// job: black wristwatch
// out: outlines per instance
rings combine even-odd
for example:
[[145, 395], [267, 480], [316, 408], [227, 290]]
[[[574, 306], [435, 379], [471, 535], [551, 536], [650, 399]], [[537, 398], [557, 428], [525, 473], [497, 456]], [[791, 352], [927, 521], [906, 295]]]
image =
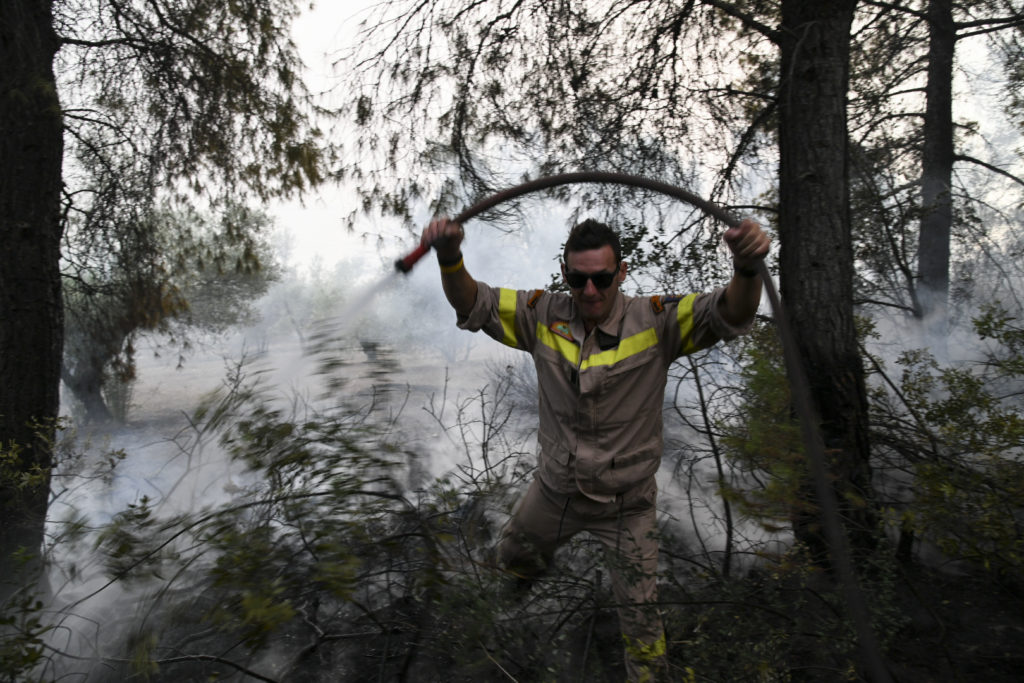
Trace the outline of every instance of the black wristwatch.
[[744, 278], [753, 278], [759, 276], [761, 273], [759, 268], [742, 267], [734, 262], [734, 272]]

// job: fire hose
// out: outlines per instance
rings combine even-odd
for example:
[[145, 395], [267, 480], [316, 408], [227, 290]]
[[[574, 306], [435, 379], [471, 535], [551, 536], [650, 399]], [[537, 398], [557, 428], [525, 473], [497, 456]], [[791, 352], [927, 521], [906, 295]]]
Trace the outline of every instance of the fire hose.
[[[779, 295], [763, 259], [757, 266], [770, 303], [776, 329], [779, 335], [794, 408], [798, 417], [805, 456], [819, 507], [822, 526], [829, 551], [830, 563], [837, 577], [847, 610], [857, 634], [859, 650], [869, 679], [881, 683], [892, 680], [871, 626], [869, 610], [854, 569], [848, 538], [841, 521], [837, 496], [828, 479], [825, 463], [825, 449], [807, 375], [800, 357], [795, 337], [784, 311]], [[579, 183], [615, 184], [638, 187], [676, 198], [693, 206], [730, 227], [738, 227], [740, 220], [719, 206], [684, 189], [646, 177], [610, 172], [574, 172], [543, 177], [517, 185], [484, 198], [455, 216], [452, 221], [461, 225], [470, 219], [499, 204], [523, 195], [561, 185]], [[407, 273], [432, 246], [428, 244], [422, 244], [395, 264], [399, 271]]]

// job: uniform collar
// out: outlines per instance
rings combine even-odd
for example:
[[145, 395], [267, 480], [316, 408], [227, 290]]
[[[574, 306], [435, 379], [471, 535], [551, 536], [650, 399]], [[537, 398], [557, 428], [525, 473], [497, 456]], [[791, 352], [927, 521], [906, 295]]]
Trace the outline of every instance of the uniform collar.
[[605, 320], [597, 325], [597, 329], [599, 329], [607, 335], [618, 337], [621, 327], [621, 321], [624, 315], [625, 303], [625, 296], [620, 288], [616, 293], [615, 299], [611, 310]]

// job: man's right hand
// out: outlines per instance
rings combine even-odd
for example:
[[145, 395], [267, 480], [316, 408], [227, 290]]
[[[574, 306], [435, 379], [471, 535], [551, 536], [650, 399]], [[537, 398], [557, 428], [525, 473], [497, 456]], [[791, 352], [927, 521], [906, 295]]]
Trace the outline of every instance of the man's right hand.
[[462, 226], [446, 217], [440, 217], [431, 221], [421, 236], [421, 245], [431, 245], [435, 250], [442, 273], [442, 283], [446, 297], [460, 319], [467, 318], [474, 306], [478, 290], [477, 282], [469, 275], [462, 261], [461, 246], [464, 236]]
[[464, 232], [462, 226], [446, 217], [440, 217], [431, 221], [421, 236], [421, 244], [427, 244], [433, 247], [439, 260], [443, 262], [458, 260], [461, 251], [461, 246], [464, 236]]

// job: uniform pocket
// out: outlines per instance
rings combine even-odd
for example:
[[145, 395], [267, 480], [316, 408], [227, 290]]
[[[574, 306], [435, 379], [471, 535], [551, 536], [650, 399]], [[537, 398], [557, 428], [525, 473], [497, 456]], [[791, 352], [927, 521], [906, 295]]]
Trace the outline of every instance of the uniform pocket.
[[629, 372], [649, 362], [653, 356], [657, 356], [657, 349], [647, 349], [642, 352], [627, 356], [618, 360], [614, 363], [606, 366], [605, 372], [609, 375], [615, 375]]
[[573, 455], [566, 447], [553, 438], [542, 433], [537, 436], [540, 449], [539, 468], [543, 481], [551, 488], [558, 491], [570, 490], [575, 487], [570, 466]]
[[[558, 397], [572, 397], [574, 400], [580, 391], [579, 374], [575, 366], [567, 359], [551, 349], [544, 347], [538, 349], [535, 356], [538, 384], [548, 395]], [[555, 401], [550, 407], [560, 416], [571, 415], [575, 402], [564, 399]]]
[[628, 454], [614, 457], [611, 464], [611, 469], [625, 470], [655, 459], [660, 460], [661, 454], [661, 450], [657, 448], [646, 448]]
[[652, 479], [660, 466], [661, 458], [661, 447], [648, 447], [612, 458], [610, 465], [605, 474], [612, 490], [625, 491], [634, 487], [648, 479]]
[[624, 393], [632, 396], [636, 392], [646, 393], [645, 387], [652, 382], [652, 378], [655, 374], [664, 372], [661, 365], [661, 361], [657, 349], [652, 348], [622, 359], [611, 365], [593, 368], [591, 371], [601, 372], [600, 385], [602, 393]]

